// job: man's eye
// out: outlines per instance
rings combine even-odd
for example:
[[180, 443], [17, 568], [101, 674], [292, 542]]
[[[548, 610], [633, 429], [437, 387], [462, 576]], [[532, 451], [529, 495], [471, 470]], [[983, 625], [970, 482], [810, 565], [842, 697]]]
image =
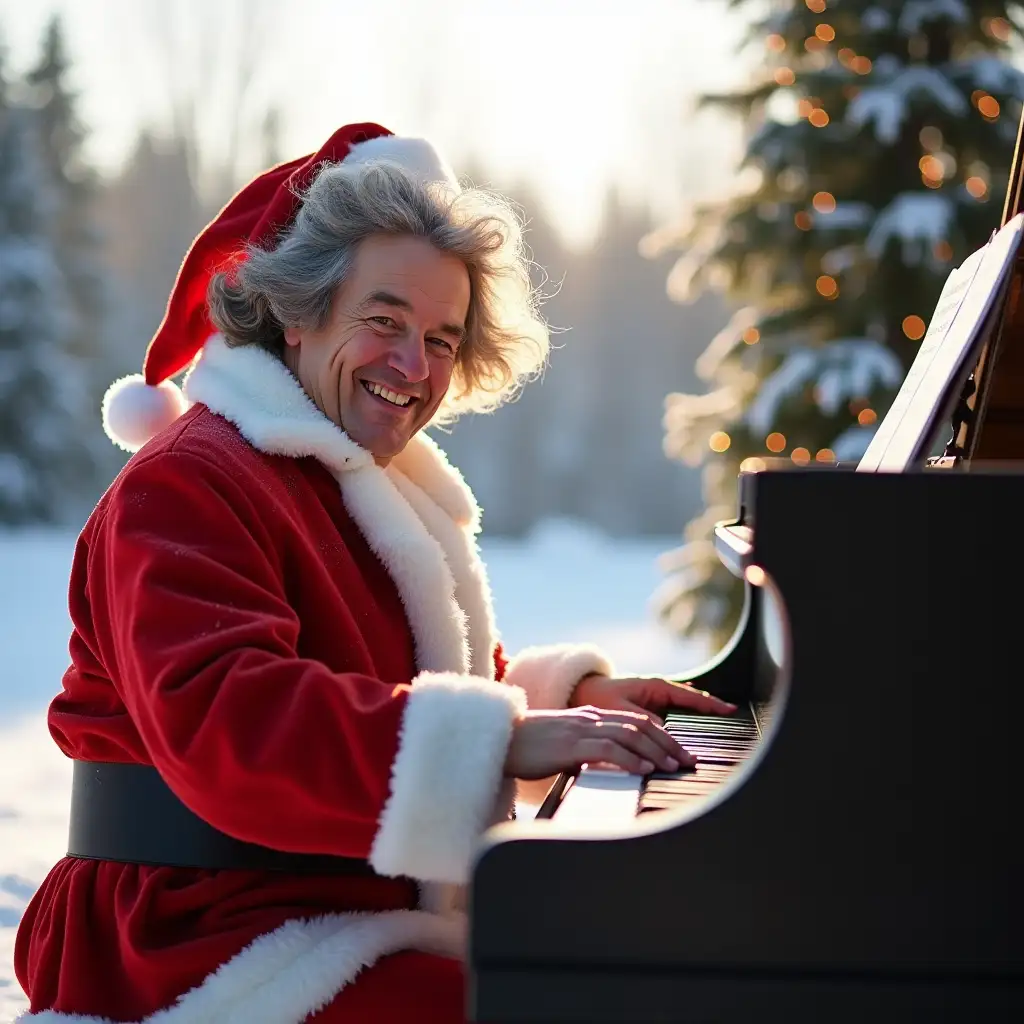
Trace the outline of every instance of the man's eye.
[[455, 350], [451, 343], [445, 339], [437, 337], [427, 339], [433, 344], [442, 346], [449, 352], [454, 353]]
[[382, 316], [372, 316], [368, 318], [370, 321], [385, 327], [396, 327], [397, 325], [393, 318], [381, 315]]

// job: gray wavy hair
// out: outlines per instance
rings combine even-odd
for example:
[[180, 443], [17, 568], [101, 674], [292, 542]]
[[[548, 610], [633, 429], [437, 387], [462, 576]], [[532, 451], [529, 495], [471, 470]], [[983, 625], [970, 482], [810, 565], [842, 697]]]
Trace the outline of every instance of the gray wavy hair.
[[332, 299], [353, 268], [358, 245], [373, 234], [410, 235], [425, 238], [440, 251], [460, 258], [467, 268], [471, 286], [466, 338], [460, 346], [451, 386], [433, 422], [449, 422], [463, 412], [488, 412], [515, 394], [521, 385], [542, 370], [549, 354], [549, 329], [539, 314], [539, 294], [530, 283], [530, 262], [517, 213], [507, 200], [491, 192], [471, 187], [460, 192], [442, 184], [424, 184], [396, 165], [382, 162], [355, 165], [329, 164], [321, 170], [305, 194], [297, 218], [273, 249], [249, 247], [239, 265], [213, 276], [208, 291], [209, 316], [230, 346], [256, 344], [282, 357], [285, 327], [324, 327], [330, 316]]

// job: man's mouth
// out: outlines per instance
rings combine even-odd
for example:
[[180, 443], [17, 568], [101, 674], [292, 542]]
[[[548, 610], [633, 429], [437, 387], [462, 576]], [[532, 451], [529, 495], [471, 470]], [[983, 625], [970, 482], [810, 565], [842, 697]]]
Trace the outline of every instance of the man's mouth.
[[387, 388], [380, 384], [367, 381], [361, 381], [363, 387], [371, 394], [395, 406], [402, 407], [408, 406], [413, 399], [412, 396], [395, 392]]

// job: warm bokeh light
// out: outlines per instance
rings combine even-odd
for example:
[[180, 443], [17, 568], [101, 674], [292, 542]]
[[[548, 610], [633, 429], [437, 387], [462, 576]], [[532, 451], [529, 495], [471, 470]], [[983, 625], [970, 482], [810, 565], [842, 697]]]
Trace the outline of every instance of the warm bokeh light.
[[813, 220], [810, 214], [806, 211], [798, 211], [794, 217], [794, 222], [797, 228], [803, 231], [811, 230]]
[[943, 240], [936, 243], [933, 248], [933, 253], [936, 259], [945, 262], [951, 261], [953, 254], [953, 249], [949, 242]]
[[758, 343], [760, 339], [760, 330], [756, 327], [752, 326], [745, 329], [741, 336], [744, 343], [748, 345], [752, 345]]
[[756, 456], [752, 456], [746, 458], [741, 461], [739, 468], [741, 472], [755, 473], [764, 471], [767, 467], [765, 460]]
[[838, 52], [837, 56], [839, 60], [844, 66], [848, 65], [851, 60], [857, 55], [854, 50], [848, 47], [843, 47]]
[[717, 453], [721, 453], [727, 451], [731, 444], [731, 439], [728, 433], [721, 431], [715, 431], [709, 439], [709, 446], [711, 450]]
[[941, 130], [933, 126], [924, 126], [919, 133], [919, 141], [924, 148], [931, 150], [937, 150], [942, 147], [944, 139]]
[[821, 108], [815, 108], [808, 117], [809, 122], [815, 127], [819, 128], [824, 127], [829, 123], [829, 115]]
[[914, 315], [908, 315], [902, 322], [902, 329], [904, 334], [911, 340], [919, 340], [924, 336], [926, 328], [925, 322], [920, 316]]
[[820, 463], [827, 463], [834, 462], [836, 458], [834, 451], [828, 448], [822, 448], [815, 455], [815, 460]]
[[813, 35], [806, 38], [803, 45], [808, 52], [813, 53], [820, 52], [826, 48], [826, 43], [815, 35]]
[[804, 447], [796, 447], [791, 454], [791, 458], [793, 462], [799, 465], [805, 465], [809, 463], [811, 458], [809, 450]]
[[838, 284], [832, 276], [828, 275], [820, 275], [816, 281], [816, 290], [825, 298], [831, 299], [837, 296], [838, 292]]
[[933, 189], [940, 189], [943, 185], [943, 180], [940, 178], [935, 178], [924, 175], [922, 175], [922, 183], [927, 187]]
[[805, 0], [805, 3], [808, 9], [814, 13], [823, 13], [827, 7], [826, 0]]
[[984, 179], [976, 175], [968, 178], [965, 182], [965, 187], [968, 193], [974, 198], [979, 199], [985, 197], [988, 191], [988, 186]]
[[785, 40], [783, 36], [777, 33], [773, 33], [766, 37], [765, 44], [768, 49], [773, 52], [784, 52], [786, 45]]
[[945, 174], [943, 162], [937, 157], [933, 155], [924, 155], [919, 162], [919, 167], [924, 177], [942, 180]]
[[862, 75], [866, 75], [870, 73], [873, 65], [870, 59], [864, 56], [856, 56], [850, 62], [850, 68], [856, 73]]
[[785, 436], [779, 432], [772, 432], [766, 437], [765, 444], [769, 451], [776, 454], [781, 452], [785, 449], [786, 443]]
[[1000, 115], [1000, 106], [998, 101], [990, 95], [985, 95], [978, 100], [977, 106], [979, 111], [986, 119], [995, 120]]
[[796, 77], [791, 68], [787, 67], [780, 67], [775, 70], [774, 75], [774, 79], [777, 84], [784, 87], [793, 85]]
[[819, 213], [830, 213], [834, 211], [836, 207], [836, 201], [834, 197], [830, 192], [820, 191], [813, 196], [812, 204]]
[[868, 426], [876, 422], [878, 418], [877, 414], [872, 408], [864, 408], [858, 413], [857, 418], [858, 423], [862, 426]]
[[984, 18], [982, 23], [984, 31], [992, 37], [1002, 42], [1009, 42], [1011, 35], [1011, 25], [1007, 20], [1001, 17]]
[[834, 40], [836, 34], [834, 28], [830, 25], [823, 23], [817, 26], [815, 30], [815, 35], [821, 40], [827, 43]]
[[762, 586], [766, 579], [766, 573], [760, 566], [752, 565], [745, 568], [745, 579], [753, 586]]
[[814, 105], [808, 99], [804, 98], [798, 101], [797, 106], [797, 115], [806, 119], [814, 109]]

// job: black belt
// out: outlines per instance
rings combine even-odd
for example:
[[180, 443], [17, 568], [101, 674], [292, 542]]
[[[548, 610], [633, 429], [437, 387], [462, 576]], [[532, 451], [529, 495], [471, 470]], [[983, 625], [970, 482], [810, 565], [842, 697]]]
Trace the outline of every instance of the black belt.
[[376, 876], [366, 860], [328, 855], [289, 853], [241, 841], [217, 830], [185, 806], [153, 767], [133, 764], [74, 761], [68, 856], [136, 864], [217, 870], [270, 871], [307, 875]]

